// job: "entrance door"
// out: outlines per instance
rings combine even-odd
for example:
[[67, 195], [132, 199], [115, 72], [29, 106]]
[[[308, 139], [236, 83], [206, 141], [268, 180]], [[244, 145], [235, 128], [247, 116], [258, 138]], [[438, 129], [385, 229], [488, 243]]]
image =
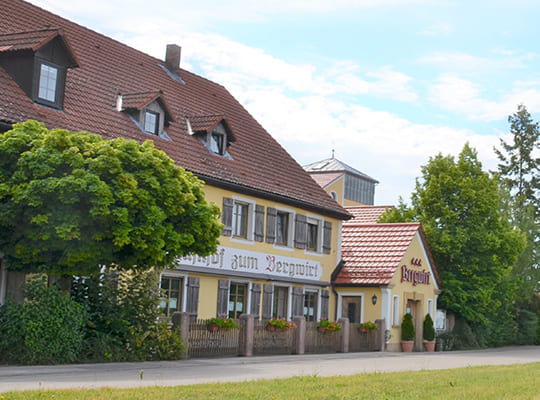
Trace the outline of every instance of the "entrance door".
[[342, 315], [348, 317], [351, 323], [360, 323], [362, 320], [362, 296], [344, 296], [342, 299]]
[[422, 327], [419, 321], [418, 308], [419, 301], [408, 299], [406, 308], [406, 312], [412, 315], [413, 324], [415, 329], [415, 337], [414, 350], [421, 351], [422, 335]]

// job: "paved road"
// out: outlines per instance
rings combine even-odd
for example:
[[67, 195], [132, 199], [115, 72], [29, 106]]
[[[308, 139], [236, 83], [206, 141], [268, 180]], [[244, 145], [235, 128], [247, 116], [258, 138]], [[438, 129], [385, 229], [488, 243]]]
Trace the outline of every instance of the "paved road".
[[469, 366], [514, 364], [540, 362], [540, 346], [528, 346], [472, 351], [421, 353], [352, 353], [342, 354], [273, 356], [244, 358], [204, 359], [162, 362], [90, 364], [22, 367], [0, 366], [0, 393], [11, 390], [69, 388], [126, 387], [158, 385], [166, 386], [225, 381], [239, 381], [288, 377], [304, 375], [332, 376], [371, 372], [382, 372], [455, 368]]

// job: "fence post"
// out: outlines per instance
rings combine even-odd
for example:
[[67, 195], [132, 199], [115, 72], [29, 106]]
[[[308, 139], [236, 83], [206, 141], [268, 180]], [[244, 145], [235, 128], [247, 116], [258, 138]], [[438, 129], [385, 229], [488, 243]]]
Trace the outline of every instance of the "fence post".
[[305, 348], [306, 326], [306, 321], [304, 316], [294, 316], [292, 322], [296, 324], [296, 328], [294, 333], [295, 337], [295, 347], [293, 350], [293, 354], [305, 354]]
[[349, 318], [345, 317], [341, 317], [337, 322], [342, 325], [342, 336], [340, 352], [343, 353], [347, 353], [349, 352], [350, 330], [350, 323]]
[[242, 326], [242, 335], [243, 335], [241, 343], [240, 355], [244, 356], [249, 357], [253, 356], [254, 338], [254, 315], [250, 314], [241, 314], [240, 317], [240, 322]]
[[385, 337], [386, 325], [386, 321], [383, 319], [378, 319], [374, 321], [378, 328], [377, 333], [377, 350], [380, 351], [385, 351], [386, 343]]
[[173, 331], [180, 331], [180, 336], [183, 342], [187, 344], [189, 338], [189, 334], [190, 314], [186, 312], [174, 312], [171, 317]]

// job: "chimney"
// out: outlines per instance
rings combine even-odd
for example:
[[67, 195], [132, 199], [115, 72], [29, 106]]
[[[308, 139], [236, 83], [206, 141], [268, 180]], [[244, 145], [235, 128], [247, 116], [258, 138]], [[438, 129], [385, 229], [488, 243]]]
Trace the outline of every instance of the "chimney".
[[167, 44], [166, 50], [165, 65], [170, 72], [179, 75], [180, 69], [181, 47], [175, 44]]

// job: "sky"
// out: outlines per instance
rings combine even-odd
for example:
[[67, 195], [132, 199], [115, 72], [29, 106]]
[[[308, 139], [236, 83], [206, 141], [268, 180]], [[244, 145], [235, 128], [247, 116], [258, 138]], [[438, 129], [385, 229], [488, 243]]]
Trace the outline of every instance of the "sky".
[[223, 85], [302, 166], [332, 156], [379, 181], [375, 193], [375, 205], [396, 205], [400, 197], [407, 202], [424, 165], [437, 154], [457, 156], [467, 142], [477, 150], [485, 170], [497, 170], [497, 160], [493, 149], [501, 139], [510, 142], [508, 116], [516, 112], [518, 104], [524, 104], [536, 122], [540, 120], [540, 0], [441, 1], [419, 0], [226, 0], [31, 0], [30, 2], [158, 58], [164, 59], [166, 44], [175, 43], [182, 47], [181, 67]]

